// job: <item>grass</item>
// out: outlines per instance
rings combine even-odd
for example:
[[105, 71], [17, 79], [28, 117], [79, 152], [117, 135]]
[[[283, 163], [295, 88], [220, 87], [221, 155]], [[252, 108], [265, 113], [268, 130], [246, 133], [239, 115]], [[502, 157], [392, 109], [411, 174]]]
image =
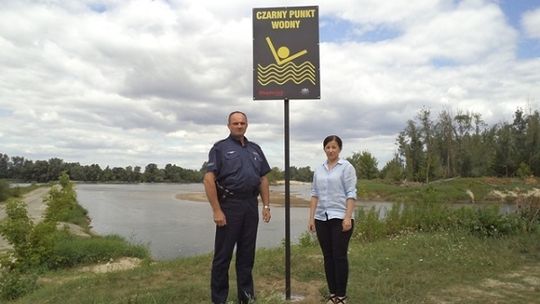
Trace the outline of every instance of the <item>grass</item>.
[[[538, 214], [539, 200], [530, 200], [531, 209], [519, 219], [515, 216], [503, 216], [495, 209], [476, 210], [471, 208], [450, 209], [443, 203], [459, 201], [465, 197], [464, 191], [469, 189], [481, 200], [490, 200], [489, 192], [493, 190], [505, 191], [526, 190], [539, 184], [536, 178], [533, 182], [514, 179], [463, 179], [459, 178], [425, 185], [416, 184], [398, 185], [375, 181], [360, 181], [360, 196], [374, 196], [387, 200], [413, 202], [390, 210], [385, 219], [379, 219], [373, 211], [358, 214], [358, 222], [350, 246], [349, 260], [350, 268], [348, 289], [349, 303], [534, 303], [540, 295], [540, 230]], [[72, 303], [76, 304], [105, 303], [209, 303], [209, 277], [212, 258], [210, 254], [163, 262], [146, 260], [141, 266], [129, 271], [100, 274], [84, 272], [78, 267], [41, 273], [36, 290], [10, 303]], [[303, 298], [299, 303], [319, 303], [327, 292], [320, 249], [311, 234], [306, 233], [300, 239], [299, 244], [291, 247], [292, 293]], [[254, 275], [259, 304], [287, 303], [283, 297], [285, 285], [284, 248], [258, 249]], [[65, 245], [75, 264], [93, 262], [84, 258], [92, 255], [92, 249], [101, 256], [103, 250], [115, 257], [121, 257], [117, 253], [123, 242], [112, 237], [96, 243], [66, 239]], [[233, 261], [230, 273], [230, 304], [236, 300], [236, 287]], [[127, 248], [132, 256], [146, 256], [143, 248]], [[522, 229], [525, 218], [530, 229]]]
[[[540, 281], [540, 233], [510, 236], [502, 238], [478, 238], [467, 233], [453, 232], [409, 234], [368, 243], [355, 240], [351, 242], [349, 258], [350, 262], [349, 291], [350, 303], [439, 303], [444, 299], [459, 303], [510, 303], [518, 298], [525, 303], [536, 301], [540, 291], [539, 285], [534, 283]], [[106, 274], [90, 274], [72, 270], [48, 273], [40, 279], [41, 288], [13, 303], [209, 303], [209, 273], [212, 256], [204, 255], [165, 262], [152, 262], [133, 270]], [[316, 244], [309, 245], [293, 246], [291, 255], [292, 275], [292, 293], [302, 295], [305, 299], [299, 303], [318, 303], [325, 292], [325, 283], [320, 250]], [[258, 250], [254, 274], [259, 303], [287, 303], [283, 300], [284, 284], [283, 248]], [[506, 294], [495, 294], [502, 289], [493, 290], [479, 298], [470, 297], [477, 293], [464, 294], [465, 287], [477, 287], [481, 289], [484, 283], [489, 280], [502, 282], [510, 288], [519, 280], [520, 286], [512, 291], [520, 295]], [[527, 281], [514, 275], [506, 284], [501, 279], [518, 271], [529, 269], [526, 275], [532, 278]], [[236, 300], [234, 274], [231, 270], [231, 284], [230, 301]]]
[[428, 184], [414, 183], [398, 183], [381, 180], [363, 180], [359, 181], [359, 196], [362, 200], [381, 201], [404, 202], [415, 202], [422, 198], [423, 193], [430, 193], [437, 202], [446, 203], [457, 203], [470, 202], [471, 198], [467, 193], [467, 189], [473, 193], [476, 202], [489, 202], [497, 199], [489, 194], [494, 190], [503, 192], [516, 191], [527, 191], [533, 188], [538, 188], [540, 185], [540, 178], [530, 178], [525, 180], [517, 178], [499, 178], [483, 177], [481, 178], [457, 178], [435, 181]]

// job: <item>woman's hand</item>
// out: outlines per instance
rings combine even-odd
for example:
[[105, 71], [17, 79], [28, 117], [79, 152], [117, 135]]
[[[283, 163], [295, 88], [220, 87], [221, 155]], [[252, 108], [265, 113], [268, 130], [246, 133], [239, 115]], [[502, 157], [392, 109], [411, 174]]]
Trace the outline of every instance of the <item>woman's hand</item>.
[[352, 221], [350, 217], [345, 217], [342, 222], [342, 231], [344, 232], [349, 231], [352, 227]]
[[310, 232], [314, 232], [316, 231], [315, 226], [315, 222], [314, 218], [310, 218], [309, 221], [308, 225], [308, 229]]

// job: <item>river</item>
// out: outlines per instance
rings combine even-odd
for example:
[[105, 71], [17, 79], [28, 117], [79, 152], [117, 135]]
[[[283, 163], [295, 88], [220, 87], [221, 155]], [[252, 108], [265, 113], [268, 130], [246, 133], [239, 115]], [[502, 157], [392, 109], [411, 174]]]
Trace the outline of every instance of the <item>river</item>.
[[[132, 243], [147, 245], [153, 258], [160, 260], [164, 260], [207, 253], [213, 251], [213, 244], [215, 228], [210, 207], [207, 202], [197, 202], [175, 199], [176, 194], [183, 193], [204, 192], [202, 184], [76, 184], [76, 190], [79, 203], [88, 210], [91, 220], [92, 230], [101, 235], [114, 234], [120, 235]], [[267, 248], [280, 246], [285, 238], [285, 208], [273, 206], [272, 211], [272, 219], [269, 224], [260, 220], [257, 246]], [[299, 236], [307, 230], [308, 208], [291, 208], [290, 212], [291, 234], [291, 242], [297, 242]], [[304, 187], [291, 186], [291, 194], [297, 194], [303, 196], [309, 196], [309, 185]]]
[[[114, 234], [120, 235], [132, 243], [146, 245], [154, 259], [165, 260], [208, 253], [212, 252], [215, 229], [209, 202], [197, 202], [177, 199], [175, 195], [185, 193], [205, 193], [202, 184], [159, 184], [76, 184], [76, 190], [79, 203], [88, 210], [91, 220], [92, 230], [101, 235]], [[272, 206], [272, 220], [267, 224], [260, 219], [257, 243], [257, 248], [268, 248], [281, 246], [285, 238], [285, 207]], [[301, 235], [307, 231], [308, 208], [300, 207], [290, 207], [291, 242], [295, 243]], [[366, 210], [373, 208], [379, 211], [379, 217], [383, 218], [388, 210], [394, 205], [390, 202], [368, 202], [362, 201], [357, 206]], [[297, 196], [306, 199], [310, 199], [310, 184], [290, 184], [291, 196]], [[504, 204], [500, 212], [507, 213], [513, 211], [514, 205]], [[284, 186], [271, 186], [271, 192], [284, 192]], [[453, 208], [471, 204], [452, 204]]]

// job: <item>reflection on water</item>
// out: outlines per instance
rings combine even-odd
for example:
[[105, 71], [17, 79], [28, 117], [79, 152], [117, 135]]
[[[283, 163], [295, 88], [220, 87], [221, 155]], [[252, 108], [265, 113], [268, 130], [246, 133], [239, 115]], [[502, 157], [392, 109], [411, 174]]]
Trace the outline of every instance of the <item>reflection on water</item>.
[[[79, 203], [88, 210], [92, 221], [93, 230], [101, 235], [112, 234], [117, 234], [127, 238], [130, 242], [148, 245], [153, 257], [157, 259], [171, 259], [177, 257], [207, 253], [212, 252], [215, 228], [210, 207], [207, 202], [194, 202], [175, 199], [175, 195], [179, 193], [204, 192], [202, 184], [77, 184], [76, 189]], [[272, 207], [272, 220], [268, 223], [260, 222], [257, 243], [258, 247], [273, 247], [280, 246], [285, 236], [285, 229], [284, 208]], [[291, 208], [290, 216], [291, 228], [291, 241], [296, 242], [299, 236], [307, 230], [308, 208]]]

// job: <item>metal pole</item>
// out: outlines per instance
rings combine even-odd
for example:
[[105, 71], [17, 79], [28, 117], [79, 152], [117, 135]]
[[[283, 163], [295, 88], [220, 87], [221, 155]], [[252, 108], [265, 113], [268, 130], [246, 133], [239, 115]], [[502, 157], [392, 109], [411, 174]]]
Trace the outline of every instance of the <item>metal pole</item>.
[[285, 150], [285, 264], [286, 280], [285, 278], [286, 286], [286, 300], [291, 300], [291, 291], [290, 268], [290, 201], [290, 175], [289, 152], [289, 100], [285, 98], [284, 103], [285, 143], [284, 142]]

